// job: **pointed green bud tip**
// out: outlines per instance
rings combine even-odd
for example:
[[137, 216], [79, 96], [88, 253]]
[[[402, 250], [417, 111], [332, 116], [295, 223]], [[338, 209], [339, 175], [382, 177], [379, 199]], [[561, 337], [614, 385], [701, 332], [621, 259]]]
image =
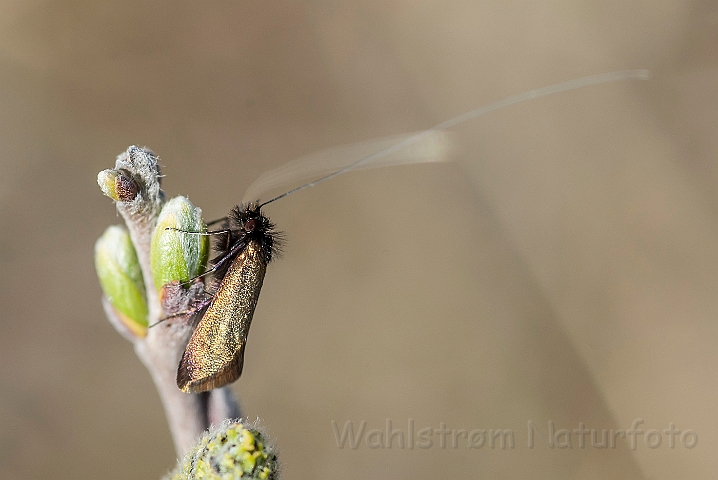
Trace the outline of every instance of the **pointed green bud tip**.
[[137, 195], [138, 191], [137, 183], [132, 179], [128, 172], [123, 169], [117, 170], [109, 169], [98, 172], [98, 184], [105, 195], [116, 201], [121, 201], [125, 202], [134, 200]]
[[145, 337], [148, 324], [148, 311], [142, 274], [137, 255], [127, 230], [120, 225], [109, 226], [95, 244], [95, 265], [97, 273], [104, 295], [115, 310], [121, 322], [134, 334], [139, 337]]
[[185, 282], [202, 273], [206, 265], [209, 252], [209, 241], [207, 235], [200, 235], [196, 233], [206, 233], [206, 226], [202, 220], [201, 209], [197, 208], [186, 197], [178, 196], [167, 202], [160, 213], [151, 241], [150, 254], [151, 266], [155, 287], [158, 291], [165, 285], [174, 281]]
[[277, 454], [273, 446], [268, 443], [261, 432], [254, 428], [227, 419], [217, 428], [213, 428], [203, 436], [195, 447], [189, 451], [173, 472], [166, 478], [171, 480], [204, 479], [251, 479], [274, 480], [279, 479]]

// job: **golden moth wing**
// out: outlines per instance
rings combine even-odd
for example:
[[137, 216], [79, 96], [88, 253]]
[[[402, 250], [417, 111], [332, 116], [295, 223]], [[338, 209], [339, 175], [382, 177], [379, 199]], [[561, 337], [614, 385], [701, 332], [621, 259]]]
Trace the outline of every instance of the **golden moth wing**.
[[250, 241], [246, 248], [235, 259], [225, 275], [210, 306], [198, 324], [187, 345], [178, 369], [177, 384], [182, 391], [196, 393], [221, 387], [238, 379], [242, 373], [244, 350], [252, 319], [266, 271], [266, 261], [258, 241]]

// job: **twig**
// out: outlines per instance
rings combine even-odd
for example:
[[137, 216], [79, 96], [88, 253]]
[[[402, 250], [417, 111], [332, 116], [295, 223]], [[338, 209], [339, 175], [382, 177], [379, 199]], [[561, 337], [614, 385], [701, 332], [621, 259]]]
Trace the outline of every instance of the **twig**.
[[[176, 374], [178, 365], [192, 331], [192, 325], [186, 321], [167, 321], [154, 328], [143, 330], [144, 337], [132, 329], [128, 329], [121, 313], [117, 311], [107, 298], [103, 298], [103, 305], [109, 320], [122, 335], [133, 343], [136, 353], [151, 374], [163, 404], [174, 442], [177, 454], [180, 458], [192, 447], [203, 432], [212, 424], [217, 424], [228, 418], [239, 418], [240, 412], [231, 391], [227, 387], [202, 394], [189, 394], [181, 392], [176, 385]], [[160, 187], [160, 175], [157, 157], [148, 149], [131, 146], [117, 158], [115, 168], [101, 172], [98, 176], [98, 182], [104, 193], [115, 201], [118, 212], [123, 218], [135, 249], [145, 286], [149, 326], [156, 323], [164, 316], [153, 278], [150, 263], [150, 243], [165, 197]]]

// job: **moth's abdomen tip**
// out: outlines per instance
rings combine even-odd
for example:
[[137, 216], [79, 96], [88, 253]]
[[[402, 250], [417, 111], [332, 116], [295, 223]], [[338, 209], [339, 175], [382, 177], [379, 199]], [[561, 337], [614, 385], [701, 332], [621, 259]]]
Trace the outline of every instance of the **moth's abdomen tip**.
[[212, 376], [193, 380], [184, 375], [178, 374], [177, 381], [177, 385], [180, 390], [185, 393], [200, 393], [212, 390], [213, 389], [222, 387], [229, 383], [228, 381], [222, 382], [214, 376]]
[[188, 393], [200, 393], [214, 388], [211, 384], [212, 375], [201, 376], [200, 372], [191, 368], [189, 364], [187, 352], [185, 352], [179, 366], [176, 379], [178, 388], [183, 392]]
[[176, 382], [178, 387], [182, 392], [189, 393], [198, 393], [193, 387], [193, 383], [190, 375], [185, 365], [185, 359], [183, 358], [178, 369]]
[[188, 383], [179, 382], [179, 380], [177, 384], [180, 390], [185, 393], [197, 393], [190, 388]]
[[186, 393], [200, 393], [223, 387], [237, 380], [241, 375], [243, 368], [243, 357], [244, 349], [242, 346], [235, 356], [234, 360], [226, 364], [221, 368], [215, 371], [208, 372], [194, 371], [190, 368], [186, 352], [180, 363], [177, 374], [177, 385], [180, 390]]

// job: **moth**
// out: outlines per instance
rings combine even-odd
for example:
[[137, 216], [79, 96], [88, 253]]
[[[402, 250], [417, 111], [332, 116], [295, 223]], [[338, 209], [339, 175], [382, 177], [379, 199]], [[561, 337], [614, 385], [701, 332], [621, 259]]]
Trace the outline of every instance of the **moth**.
[[[194, 315], [203, 315], [192, 334], [178, 367], [177, 384], [181, 391], [196, 393], [218, 388], [233, 382], [241, 376], [249, 330], [262, 286], [268, 264], [276, 257], [281, 243], [281, 237], [267, 216], [263, 214], [262, 207], [295, 193], [356, 169], [440, 160], [445, 157], [447, 143], [442, 136], [442, 131], [493, 111], [535, 98], [597, 84], [628, 79], [647, 79], [649, 74], [644, 70], [631, 70], [586, 77], [526, 92], [479, 108], [444, 122], [422, 132], [386, 139], [372, 144], [329, 151], [323, 155], [301, 158], [262, 175], [249, 188], [243, 198], [252, 200], [235, 207], [221, 220], [222, 228], [205, 234], [218, 236], [215, 248], [218, 254], [212, 261], [211, 269], [199, 276], [212, 275], [208, 289], [211, 297], [194, 307]], [[270, 189], [323, 174], [319, 178], [287, 191], [262, 203], [255, 199]]]
[[215, 249], [220, 253], [213, 261], [213, 273], [220, 281], [205, 312], [189, 340], [178, 369], [177, 385], [183, 392], [200, 392], [223, 386], [236, 380], [241, 375], [247, 336], [264, 278], [267, 266], [275, 255], [278, 247], [278, 235], [269, 219], [260, 212], [260, 205], [255, 203], [234, 207], [226, 217], [223, 229], [212, 233], [222, 235]]

